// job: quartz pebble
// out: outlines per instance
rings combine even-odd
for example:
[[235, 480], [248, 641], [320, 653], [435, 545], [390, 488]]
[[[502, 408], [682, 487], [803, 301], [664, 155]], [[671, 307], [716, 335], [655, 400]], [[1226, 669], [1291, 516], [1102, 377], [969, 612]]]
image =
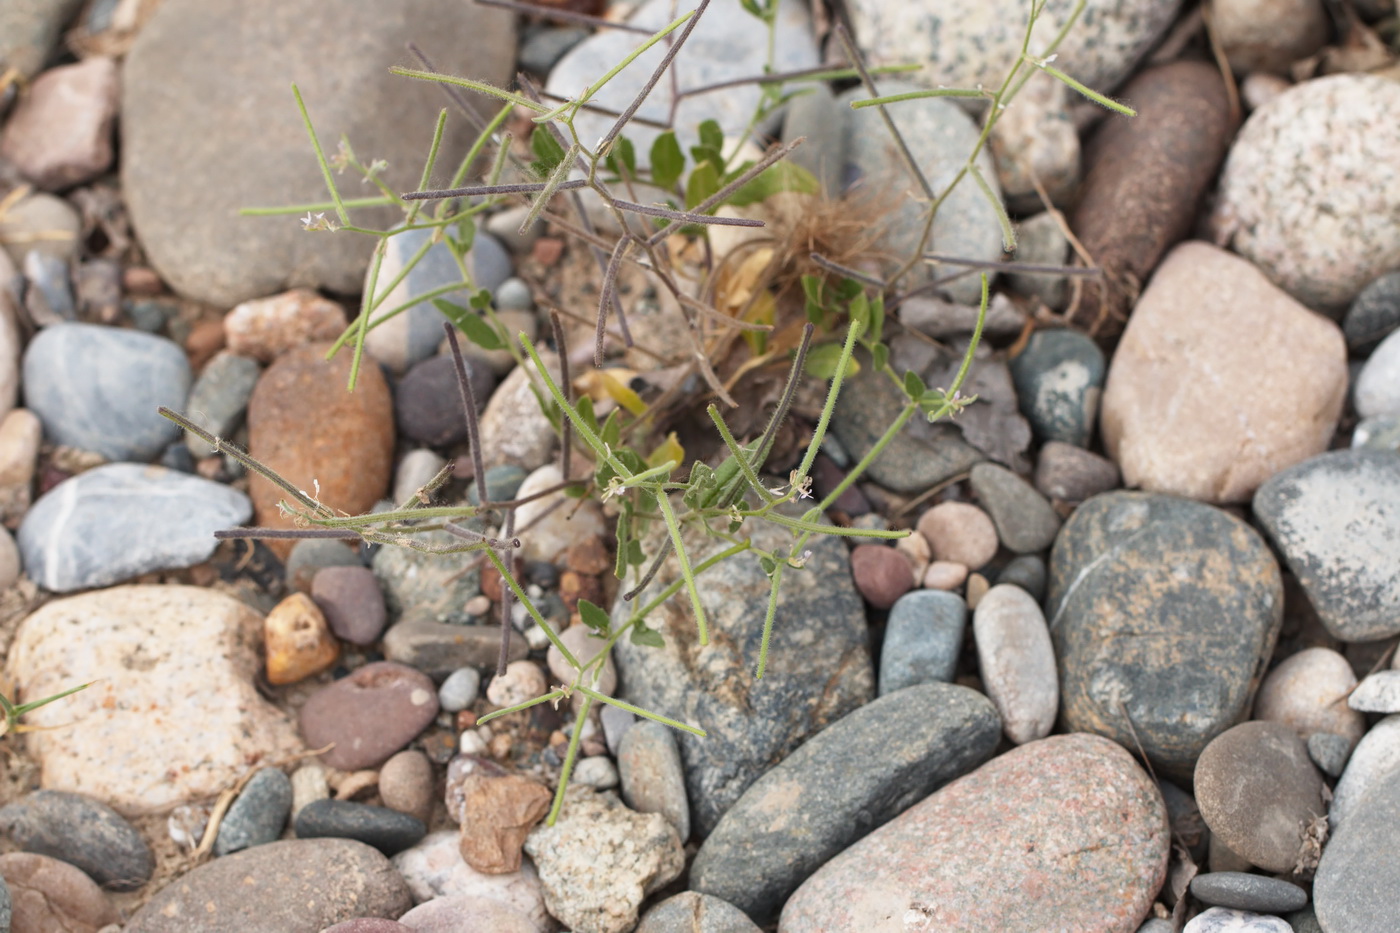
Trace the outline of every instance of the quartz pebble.
[[474, 703], [478, 694], [480, 682], [480, 673], [475, 667], [461, 667], [449, 674], [438, 689], [440, 709], [454, 713], [468, 708]]
[[933, 560], [959, 563], [970, 569], [979, 569], [994, 558], [999, 545], [996, 529], [991, 519], [982, 509], [967, 503], [948, 501], [936, 505], [922, 514], [918, 521], [918, 532], [929, 542]]
[[1212, 907], [1193, 918], [1184, 928], [1182, 933], [1293, 933], [1291, 926], [1279, 917], [1220, 907]]
[[301, 593], [293, 593], [278, 604], [264, 619], [264, 638], [266, 649], [266, 669], [269, 682], [274, 685], [284, 685], [298, 682], [328, 669], [339, 657], [339, 646], [321, 611], [309, 596]]
[[1059, 694], [1055, 655], [1044, 616], [1035, 600], [1022, 588], [999, 584], [991, 588], [979, 602], [973, 618], [973, 631], [983, 683], [999, 714], [1007, 737], [1019, 745], [1045, 737], [1053, 727], [1058, 710]]

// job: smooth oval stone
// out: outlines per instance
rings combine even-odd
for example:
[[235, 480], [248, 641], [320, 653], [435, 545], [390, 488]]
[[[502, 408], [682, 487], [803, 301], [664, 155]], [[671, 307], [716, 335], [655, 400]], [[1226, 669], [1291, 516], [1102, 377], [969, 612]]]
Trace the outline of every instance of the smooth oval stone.
[[[12, 852], [0, 856], [0, 867], [9, 895], [13, 897], [12, 916], [6, 916], [5, 931], [44, 933], [92, 933], [119, 923], [121, 917], [111, 900], [92, 879], [71, 864], [39, 854]], [[7, 896], [5, 913], [10, 915], [11, 903]]]
[[[810, 736], [874, 696], [874, 675], [867, 646], [865, 611], [851, 581], [846, 546], [832, 537], [814, 538], [804, 571], [789, 571], [781, 591], [763, 681], [753, 679], [770, 591], [769, 579], [756, 561], [726, 560], [707, 572], [698, 591], [711, 634], [709, 646], [698, 646], [692, 608], [683, 593], [667, 601], [649, 616], [647, 624], [663, 635], [664, 648], [648, 648], [620, 638], [613, 651], [624, 699], [647, 710], [702, 725], [710, 734], [704, 739], [686, 733], [679, 735], [694, 826], [707, 835], [725, 811], [751, 783]], [[660, 589], [680, 577], [673, 558], [665, 563], [652, 584], [631, 603], [618, 600], [613, 609], [614, 624], [621, 624]], [[788, 531], [771, 524], [758, 524], [751, 532], [755, 547], [791, 546]], [[693, 566], [720, 549], [716, 542], [693, 530], [684, 539]], [[822, 678], [811, 677], [812, 670], [824, 671]]]
[[[383, 636], [383, 647], [386, 658], [419, 670], [435, 680], [444, 678], [462, 667], [494, 668], [498, 658], [502, 629], [497, 625], [457, 625], [416, 618], [403, 621], [393, 626]], [[524, 659], [529, 649], [523, 636], [511, 630], [508, 662]]]
[[415, 844], [426, 835], [426, 828], [422, 821], [412, 816], [387, 808], [344, 800], [324, 799], [310, 803], [299, 811], [295, 820], [295, 830], [299, 838], [330, 837], [354, 839], [372, 846], [387, 855], [392, 855]]
[[1117, 466], [1110, 460], [1085, 449], [1056, 441], [1049, 441], [1040, 449], [1033, 481], [1036, 489], [1052, 500], [1075, 503], [1081, 502], [1101, 493], [1111, 491], [1121, 485], [1121, 477]]
[[98, 467], [62, 482], [40, 498], [26, 514], [17, 537], [26, 573], [44, 588], [60, 593], [108, 585], [156, 570], [189, 567], [208, 559], [217, 545], [213, 532], [241, 525], [253, 512], [248, 497], [230, 487], [161, 467], [118, 462]]
[[299, 839], [273, 842], [206, 863], [183, 875], [179, 882], [165, 886], [131, 918], [123, 933], [184, 933], [197, 928], [203, 933], [284, 933], [315, 930], [358, 917], [397, 917], [414, 904], [405, 882], [384, 855], [365, 844], [347, 839]]
[[1211, 188], [1234, 131], [1229, 97], [1218, 69], [1201, 61], [1179, 61], [1143, 70], [1118, 92], [1153, 120], [1106, 119], [1085, 145], [1084, 178], [1070, 221], [1071, 228], [1105, 274], [1100, 282], [1072, 277], [1067, 323], [1101, 339], [1118, 335], [1142, 287], [1169, 249], [1191, 232], [1203, 196]]
[[1333, 779], [1340, 777], [1349, 759], [1354, 744], [1344, 736], [1328, 732], [1317, 732], [1307, 737], [1306, 742], [1309, 756], [1318, 768]]
[[1400, 861], [1395, 858], [1395, 841], [1400, 831], [1400, 769], [1392, 771], [1358, 802], [1345, 822], [1336, 828], [1323, 853], [1314, 882], [1313, 893], [1318, 924], [1328, 933], [1361, 933], [1393, 929], [1398, 915], [1396, 893], [1400, 888]]
[[454, 713], [466, 709], [474, 703], [478, 695], [480, 684], [480, 672], [474, 667], [460, 667], [448, 675], [438, 689], [441, 710]]
[[[1154, 784], [1122, 747], [1096, 736], [1076, 734], [1051, 737], [1015, 748], [925, 799], [826, 863], [786, 902], [780, 924], [781, 933], [858, 933], [895, 928], [909, 913], [927, 929], [1011, 930], [1072, 929], [1131, 929], [1146, 913], [1165, 876], [1170, 839], [1165, 808]], [[1073, 852], [1074, 872], [1064, 871], [1064, 857]]]
[[1038, 603], [1044, 599], [1047, 580], [1047, 569], [1044, 561], [1038, 555], [1020, 555], [1009, 562], [996, 577], [996, 585], [1007, 584], [1018, 586], [1027, 592]]
[[818, 867], [941, 786], [981, 765], [995, 751], [1001, 723], [990, 703], [974, 690], [949, 684], [921, 684], [881, 697], [836, 721], [752, 784], [728, 811], [702, 845], [690, 869], [690, 888], [728, 900], [758, 921], [775, 916], [791, 893]]
[[622, 797], [629, 807], [641, 813], [657, 812], [662, 814], [673, 827], [681, 841], [685, 842], [690, 837], [690, 812], [679, 748], [673, 730], [659, 723], [644, 719], [630, 726], [618, 742], [617, 759]]
[[75, 865], [99, 884], [117, 890], [133, 890], [145, 884], [154, 871], [154, 858], [143, 838], [123, 817], [106, 804], [85, 795], [55, 790], [41, 790], [28, 794], [0, 810], [0, 829], [22, 850], [55, 858]]
[[1364, 420], [1357, 425], [1352, 437], [1352, 447], [1381, 450], [1393, 453], [1400, 453], [1400, 413]]
[[1384, 782], [1390, 774], [1400, 772], [1400, 714], [1386, 717], [1372, 727], [1356, 746], [1334, 790], [1329, 813], [1329, 821], [1334, 831], [1340, 828], [1357, 808], [1370, 790]]
[[1060, 533], [1051, 556], [1047, 613], [1059, 665], [1063, 716], [1068, 728], [1104, 734], [1131, 748], [1139, 743], [1159, 773], [1176, 780], [1189, 780], [1198, 755], [1208, 742], [1246, 714], [1282, 622], [1283, 594], [1280, 573], [1271, 553], [1255, 531], [1228, 513], [1190, 500], [1136, 492], [1116, 492], [1095, 497], [1079, 507]]
[[967, 606], [957, 594], [930, 590], [918, 590], [904, 595], [891, 608], [882, 647], [879, 671], [879, 695], [883, 696], [917, 684], [952, 682], [961, 650], [967, 617]]
[[382, 591], [371, 569], [361, 566], [336, 566], [320, 568], [312, 579], [311, 596], [324, 615], [328, 624], [337, 637], [358, 645], [370, 645], [378, 639], [384, 627], [386, 612]]
[[[436, 447], [450, 446], [467, 439], [467, 424], [453, 358], [447, 355], [438, 355], [414, 364], [397, 384], [395, 394], [396, 420], [400, 433], [420, 443]], [[495, 381], [491, 371], [481, 360], [468, 357], [463, 360], [479, 414], [490, 397]]]
[[1400, 327], [1400, 272], [1393, 272], [1374, 279], [1354, 299], [1343, 321], [1343, 329], [1349, 349], [1357, 355], [1369, 355], [1374, 348], [1393, 331]]
[[400, 918], [406, 928], [418, 933], [538, 933], [539, 928], [528, 916], [499, 901], [485, 897], [456, 895], [435, 898], [418, 905]]
[[1081, 447], [1087, 446], [1092, 436], [1101, 392], [1107, 368], [1103, 352], [1091, 338], [1072, 330], [1036, 330], [1022, 351], [1009, 362], [1022, 413], [1030, 423], [1035, 434], [1041, 441], [1057, 441]]
[[448, 461], [433, 451], [425, 448], [416, 448], [405, 453], [399, 460], [395, 470], [390, 501], [396, 504], [404, 503], [412, 498], [417, 499], [423, 487], [427, 484], [446, 466]]
[[1219, 907], [1212, 907], [1193, 918], [1183, 929], [1183, 933], [1294, 933], [1287, 922], [1278, 917]]
[[1060, 518], [1040, 493], [1009, 469], [992, 463], [979, 463], [972, 468], [970, 481], [974, 492], [994, 522], [1001, 544], [1017, 554], [1033, 553], [1049, 548], [1060, 528]]
[[914, 582], [909, 561], [897, 549], [883, 545], [863, 544], [853, 549], [850, 556], [851, 570], [855, 586], [868, 603], [879, 609], [887, 609], [914, 586]]
[[[185, 406], [186, 414], [193, 422], [218, 438], [229, 439], [242, 420], [252, 393], [261, 372], [258, 362], [249, 357], [221, 351], [207, 363], [194, 383]], [[185, 435], [185, 442], [192, 455], [201, 459], [212, 455], [216, 452], [213, 446], [188, 430]]]
[[1271, 913], [1282, 913], [1300, 909], [1308, 902], [1308, 894], [1303, 888], [1284, 880], [1240, 872], [1212, 872], [1196, 876], [1190, 883], [1190, 892], [1206, 904], [1240, 910]]
[[431, 817], [435, 788], [435, 777], [432, 763], [422, 751], [406, 750], [397, 753], [388, 760], [380, 770], [379, 781], [379, 794], [385, 806], [413, 817], [426, 824]]
[[644, 914], [634, 933], [761, 933], [760, 929], [742, 910], [727, 902], [711, 895], [694, 891], [686, 891], [657, 903]]
[[1380, 343], [1367, 360], [1357, 377], [1353, 389], [1353, 404], [1358, 414], [1363, 418], [1400, 414], [1400, 334], [1393, 333]]
[[378, 766], [406, 745], [433, 720], [438, 711], [436, 688], [431, 679], [423, 673], [399, 663], [385, 661], [368, 664], [311, 695], [299, 711], [300, 726], [309, 748], [320, 748], [334, 742], [335, 747], [321, 756], [327, 765], [342, 770], [351, 771]]
[[23, 381], [26, 407], [42, 420], [46, 436], [54, 442], [98, 453], [112, 461], [149, 461], [180, 436], [180, 427], [156, 414], [160, 406], [182, 411], [194, 376], [180, 346], [167, 339], [132, 330], [85, 324], [60, 324], [45, 328], [30, 342], [23, 359]]
[[1202, 752], [1195, 771], [1196, 798], [1202, 814], [1213, 835], [1235, 853], [1255, 865], [1274, 872], [1292, 871], [1305, 854], [1305, 830], [1312, 822], [1326, 817], [1327, 809], [1322, 797], [1323, 782], [1308, 757], [1305, 745], [1291, 728], [1279, 723], [1251, 721], [1235, 726], [1215, 738]]
[[261, 769], [252, 777], [223, 817], [214, 846], [214, 854], [221, 857], [245, 849], [274, 842], [279, 838], [292, 808], [293, 794], [291, 780], [278, 768], [268, 767]]
[[984, 687], [1000, 715], [1004, 731], [1011, 741], [1020, 744], [1046, 737], [1054, 725], [1059, 703], [1058, 684], [1053, 646], [1039, 605], [1026, 591], [1011, 585], [999, 585], [989, 589], [979, 602], [973, 617], [973, 633]]
[[1356, 685], [1356, 678], [1349, 662], [1338, 652], [1321, 647], [1305, 649], [1281, 661], [1263, 680], [1254, 704], [1253, 719], [1282, 722], [1294, 728], [1305, 741], [1316, 732], [1336, 733], [1347, 738], [1351, 748], [1365, 733], [1365, 718], [1341, 701]]
[[[1217, 240], [1261, 269], [1270, 279], [1310, 308], [1337, 318], [1367, 283], [1400, 265], [1400, 191], [1395, 184], [1394, 167], [1400, 154], [1400, 131], [1392, 117], [1400, 103], [1400, 86], [1376, 74], [1336, 74], [1296, 84], [1253, 112], [1238, 133], [1221, 173], [1212, 221]], [[1317, 146], [1323, 140], [1355, 140], [1349, 145]]]
[[1253, 500], [1253, 513], [1285, 558], [1328, 632], [1342, 641], [1372, 641], [1400, 634], [1400, 561], [1379, 559], [1379, 555], [1394, 554], [1400, 541], [1400, 458], [1389, 452], [1351, 449], [1327, 452], [1276, 474], [1260, 487]]
[[925, 511], [918, 519], [917, 530], [928, 542], [933, 559], [958, 563], [972, 569], [980, 569], [995, 557], [1000, 544], [995, 525], [984, 510], [969, 503], [954, 501], [944, 501]]

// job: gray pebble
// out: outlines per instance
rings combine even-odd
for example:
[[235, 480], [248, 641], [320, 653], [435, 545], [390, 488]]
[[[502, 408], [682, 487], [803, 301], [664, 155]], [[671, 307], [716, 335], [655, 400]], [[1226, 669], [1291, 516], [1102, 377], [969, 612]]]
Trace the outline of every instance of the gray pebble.
[[520, 48], [518, 63], [520, 69], [536, 75], [546, 76], [562, 56], [590, 35], [588, 30], [577, 27], [551, 27], [536, 30], [525, 39]]
[[532, 295], [528, 284], [518, 277], [512, 277], [507, 279], [498, 286], [494, 295], [495, 307], [499, 310], [510, 310], [531, 311], [534, 307]]
[[1363, 712], [1383, 714], [1400, 713], [1400, 670], [1393, 669], [1374, 672], [1365, 677], [1352, 691], [1347, 701], [1349, 708]]
[[1358, 424], [1353, 432], [1352, 447], [1373, 449], [1391, 452], [1400, 452], [1400, 413], [1365, 419]]
[[695, 891], [686, 891], [664, 900], [650, 908], [642, 918], [634, 933], [761, 933], [760, 928], [741, 910], [723, 899]]
[[635, 810], [643, 813], [660, 812], [675, 829], [682, 843], [690, 836], [690, 816], [688, 799], [678, 746], [670, 728], [650, 720], [643, 720], [630, 727], [623, 736], [618, 754], [618, 765], [624, 801]]
[[1012, 559], [1001, 571], [995, 581], [997, 585], [1008, 584], [1018, 586], [1027, 592], [1038, 602], [1043, 601], [1047, 583], [1047, 570], [1044, 560], [1037, 555], [1027, 554]]
[[1343, 328], [1349, 350], [1358, 355], [1367, 356], [1390, 333], [1400, 327], [1400, 270], [1379, 277], [1362, 289], [1350, 306], [1343, 321]]
[[296, 835], [300, 838], [333, 837], [354, 839], [376, 848], [387, 855], [392, 855], [417, 843], [426, 835], [426, 825], [414, 817], [387, 808], [340, 800], [325, 799], [313, 802], [302, 808], [295, 818]]
[[1027, 343], [1025, 349], [1009, 362], [1022, 413], [1030, 423], [1035, 434], [1041, 440], [1055, 440], [1081, 447], [1087, 446], [1092, 436], [1107, 367], [1104, 353], [1093, 339], [1076, 331], [1059, 329], [1036, 331]]
[[480, 672], [474, 667], [461, 667], [449, 674], [438, 689], [440, 708], [448, 712], [458, 712], [471, 706], [477, 698], [480, 686]]
[[971, 469], [971, 485], [981, 504], [993, 520], [1001, 543], [1015, 553], [1021, 554], [1038, 552], [1051, 546], [1062, 522], [1050, 505], [1039, 492], [1011, 471], [998, 465], [983, 462]]
[[1191, 882], [1190, 891], [1196, 897], [1208, 905], [1265, 913], [1281, 913], [1300, 909], [1308, 902], [1308, 896], [1304, 889], [1290, 882], [1261, 875], [1236, 872], [1212, 872], [1196, 876]]
[[252, 777], [224, 816], [214, 846], [214, 855], [221, 856], [274, 841], [279, 838], [291, 811], [293, 799], [292, 781], [279, 769], [268, 767], [260, 770]]
[[1319, 924], [1330, 933], [1387, 931], [1396, 929], [1397, 908], [1396, 892], [1400, 890], [1400, 859], [1395, 858], [1395, 842], [1400, 830], [1400, 770], [1392, 770], [1355, 803], [1346, 821], [1336, 828], [1323, 852], [1314, 882], [1313, 898]]
[[880, 658], [879, 677], [879, 695], [883, 696], [915, 684], [953, 681], [967, 623], [967, 606], [957, 594], [933, 590], [917, 590], [901, 596], [891, 608]]
[[133, 890], [145, 884], [154, 871], [154, 858], [143, 838], [122, 816], [104, 803], [80, 794], [40, 789], [0, 809], [0, 829], [22, 850], [56, 858], [77, 866], [99, 884], [117, 890]]
[[600, 718], [608, 751], [616, 757], [620, 752], [623, 735], [637, 722], [637, 718], [633, 713], [610, 704], [603, 704], [600, 714]]
[[[221, 352], [208, 362], [193, 386], [186, 407], [188, 417], [201, 427], [220, 438], [228, 439], [242, 420], [254, 387], [262, 370], [256, 360], [226, 352]], [[214, 447], [192, 433], [186, 432], [186, 445], [193, 456], [201, 459], [214, 455]]]
[[1309, 756], [1319, 769], [1334, 779], [1340, 777], [1351, 754], [1352, 744], [1350, 740], [1339, 734], [1328, 732], [1316, 732], [1309, 736], [1307, 743]]

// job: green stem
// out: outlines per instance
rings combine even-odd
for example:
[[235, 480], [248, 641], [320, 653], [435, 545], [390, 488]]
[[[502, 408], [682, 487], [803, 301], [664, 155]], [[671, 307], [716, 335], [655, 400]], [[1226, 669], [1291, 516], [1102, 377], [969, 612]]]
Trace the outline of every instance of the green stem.
[[584, 700], [580, 705], [559, 778], [559, 782], [552, 806], [546, 820], [546, 825], [553, 827], [563, 804], [566, 789], [576, 758], [581, 736], [593, 699], [585, 694]]
[[768, 651], [773, 623], [775, 617], [784, 562], [779, 561], [775, 564], [772, 576], [770, 592], [764, 621], [758, 661], [756, 669], [755, 680], [762, 680], [766, 668]]
[[657, 501], [675, 549], [678, 565], [688, 593], [697, 624], [699, 645], [704, 646], [708, 645], [709, 641], [706, 618], [695, 583], [695, 578], [683, 545], [680, 528], [667, 495], [657, 495]]
[[525, 593], [494, 549], [487, 548], [484, 552], [517, 599], [525, 606], [527, 611], [544, 632], [550, 641], [561, 653], [566, 662], [576, 670], [582, 670], [582, 666], [569, 649], [555, 633]]
[[580, 686], [576, 689], [588, 698], [614, 706], [642, 717], [703, 738], [708, 734], [703, 730], [660, 715], [628, 703], [614, 697], [604, 695], [589, 688]]
[[848, 330], [827, 397], [817, 425], [797, 472], [799, 479], [808, 476], [825, 435], [857, 340], [861, 329], [860, 321], [852, 319]]

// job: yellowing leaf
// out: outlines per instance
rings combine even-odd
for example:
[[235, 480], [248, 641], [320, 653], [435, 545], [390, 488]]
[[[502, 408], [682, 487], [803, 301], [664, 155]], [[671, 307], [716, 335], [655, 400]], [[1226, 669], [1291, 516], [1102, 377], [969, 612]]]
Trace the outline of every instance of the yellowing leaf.
[[609, 370], [599, 370], [598, 372], [604, 389], [607, 395], [632, 414], [639, 417], [645, 413], [647, 407], [638, 394], [620, 380]]
[[675, 432], [670, 432], [664, 441], [655, 448], [647, 457], [647, 465], [651, 468], [658, 467], [670, 461], [679, 464], [684, 462], [685, 452], [683, 447], [678, 440]]

